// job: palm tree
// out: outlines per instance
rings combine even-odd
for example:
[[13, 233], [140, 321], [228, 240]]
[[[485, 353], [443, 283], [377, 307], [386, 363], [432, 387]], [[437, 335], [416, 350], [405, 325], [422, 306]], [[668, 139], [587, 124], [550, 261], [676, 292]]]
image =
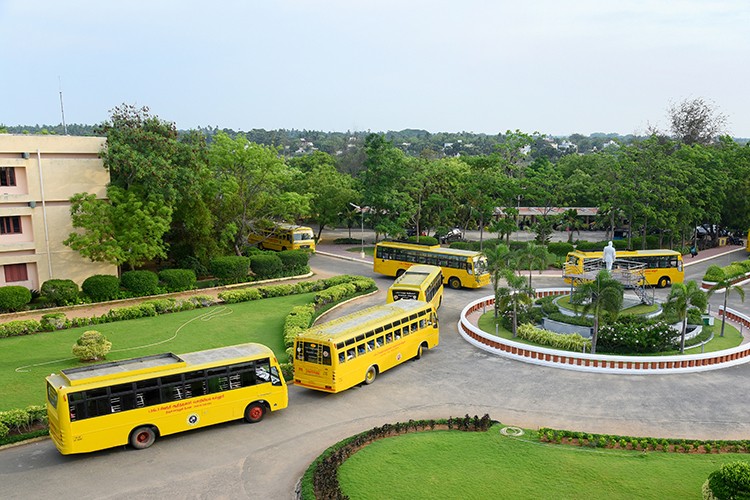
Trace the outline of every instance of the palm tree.
[[586, 315], [592, 311], [594, 323], [592, 335], [591, 350], [592, 354], [596, 353], [596, 345], [600, 320], [607, 319], [614, 321], [619, 313], [623, 302], [623, 285], [618, 281], [612, 278], [607, 270], [601, 270], [593, 281], [585, 281], [577, 285], [571, 296], [571, 303], [583, 305], [582, 314]]
[[721, 324], [720, 337], [724, 337], [726, 317], [727, 297], [733, 291], [737, 292], [742, 302], [744, 302], [745, 294], [743, 289], [736, 285], [732, 284], [732, 279], [725, 276], [708, 290], [708, 295], [709, 299], [714, 293], [721, 293], [723, 290], [724, 296], [723, 305], [724, 311]]
[[528, 242], [524, 248], [519, 249], [516, 253], [516, 258], [520, 265], [528, 266], [529, 272], [528, 283], [530, 289], [533, 289], [532, 284], [532, 270], [536, 268], [540, 273], [549, 261], [549, 253], [547, 250], [546, 246], [532, 242]]
[[508, 258], [510, 254], [509, 247], [504, 244], [499, 244], [491, 249], [485, 249], [484, 254], [487, 259], [487, 263], [495, 298], [495, 308], [494, 306], [495, 319], [499, 314], [499, 287], [500, 281], [504, 276], [504, 272], [508, 265]]
[[580, 237], [580, 230], [586, 227], [582, 220], [579, 218], [578, 213], [576, 209], [569, 209], [562, 214], [561, 219], [562, 226], [565, 228], [568, 233], [568, 238], [567, 242], [572, 244], [573, 240], [573, 232], [576, 231]]
[[673, 284], [669, 295], [667, 299], [667, 304], [672, 306], [681, 322], [681, 333], [680, 352], [684, 354], [688, 311], [692, 307], [698, 307], [701, 311], [705, 310], [707, 303], [707, 296], [694, 280], [686, 283], [679, 283]]
[[508, 288], [503, 288], [498, 291], [498, 296], [501, 296], [501, 301], [496, 299], [496, 303], [500, 302], [502, 307], [505, 308], [512, 305], [513, 309], [512, 324], [512, 329], [513, 337], [516, 337], [518, 322], [518, 305], [531, 302], [531, 289], [527, 286], [526, 277], [519, 275], [511, 268], [504, 270], [504, 276], [508, 285]]

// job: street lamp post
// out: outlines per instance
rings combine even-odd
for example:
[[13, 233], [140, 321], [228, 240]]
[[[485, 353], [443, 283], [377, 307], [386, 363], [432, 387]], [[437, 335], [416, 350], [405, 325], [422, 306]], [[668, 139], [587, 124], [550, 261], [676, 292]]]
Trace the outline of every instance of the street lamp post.
[[361, 247], [360, 258], [363, 259], [365, 258], [364, 245], [364, 213], [363, 209], [359, 206], [355, 204], [350, 202], [349, 204], [354, 208], [360, 212], [361, 216]]

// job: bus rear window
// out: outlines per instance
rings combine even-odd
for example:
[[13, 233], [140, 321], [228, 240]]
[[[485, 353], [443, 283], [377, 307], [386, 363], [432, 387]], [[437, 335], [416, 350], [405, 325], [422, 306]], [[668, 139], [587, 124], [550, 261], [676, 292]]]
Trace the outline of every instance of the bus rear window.
[[47, 385], [47, 397], [50, 404], [53, 408], [57, 408], [58, 396], [56, 389], [49, 382]]
[[307, 362], [325, 365], [331, 365], [330, 347], [328, 344], [324, 344], [311, 342], [304, 342], [302, 348], [302, 359]]

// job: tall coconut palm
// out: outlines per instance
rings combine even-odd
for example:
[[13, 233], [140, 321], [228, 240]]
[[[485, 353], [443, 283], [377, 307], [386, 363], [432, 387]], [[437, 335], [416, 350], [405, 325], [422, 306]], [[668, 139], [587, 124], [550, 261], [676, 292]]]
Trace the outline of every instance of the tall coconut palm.
[[705, 292], [699, 287], [695, 281], [689, 281], [686, 283], [679, 283], [673, 284], [669, 295], [667, 299], [667, 305], [672, 306], [681, 322], [681, 333], [680, 352], [684, 354], [688, 311], [692, 307], [698, 307], [701, 311], [705, 310], [707, 303], [707, 297]]
[[606, 318], [612, 321], [616, 319], [622, 306], [624, 287], [620, 282], [612, 278], [607, 270], [601, 270], [593, 280], [580, 283], [575, 288], [571, 296], [571, 303], [582, 305], [582, 315], [592, 313], [594, 323], [591, 342], [591, 354], [596, 353], [596, 346], [600, 321]]
[[528, 242], [526, 246], [516, 251], [516, 259], [519, 264], [524, 266], [528, 266], [529, 271], [528, 284], [529, 288], [533, 290], [532, 281], [532, 270], [537, 269], [541, 273], [548, 263], [550, 257], [548, 252], [546, 246], [532, 242]]
[[508, 266], [510, 252], [508, 246], [504, 244], [499, 244], [493, 248], [486, 248], [483, 253], [486, 256], [488, 269], [495, 298], [495, 305], [494, 309], [495, 319], [499, 314], [499, 296], [500, 280], [504, 278], [504, 273]]
[[732, 279], [725, 276], [708, 290], [708, 295], [709, 299], [714, 293], [724, 293], [724, 298], [723, 303], [724, 313], [722, 316], [722, 320], [720, 332], [720, 337], [724, 336], [725, 329], [727, 301], [728, 295], [732, 292], [736, 292], [742, 302], [744, 302], [745, 294], [744, 290], [740, 287], [732, 284]]

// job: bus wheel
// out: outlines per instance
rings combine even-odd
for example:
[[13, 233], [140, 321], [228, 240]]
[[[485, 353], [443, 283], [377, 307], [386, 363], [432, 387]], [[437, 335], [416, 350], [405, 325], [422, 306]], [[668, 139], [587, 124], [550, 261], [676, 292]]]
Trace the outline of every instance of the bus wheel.
[[460, 280], [456, 277], [451, 277], [448, 282], [449, 287], [453, 289], [459, 289], [461, 288], [461, 284]]
[[417, 360], [421, 359], [425, 345], [423, 342], [422, 344], [420, 344], [417, 350], [417, 352], [414, 358], [416, 360]]
[[402, 276], [405, 272], [406, 271], [402, 269], [398, 269], [396, 273], [396, 278], [398, 278]]
[[286, 251], [288, 249], [286, 247], [282, 247], [282, 251]]
[[258, 245], [257, 245], [259, 250], [264, 250], [264, 246], [263, 243], [258, 243]]
[[658, 287], [660, 288], [664, 288], [670, 285], [670, 279], [667, 277], [661, 277], [658, 282]]
[[263, 404], [257, 402], [248, 405], [245, 410], [244, 415], [244, 420], [249, 423], [255, 423], [260, 422], [263, 418], [265, 414], [265, 408]]
[[148, 448], [155, 442], [156, 434], [152, 428], [148, 426], [143, 426], [135, 429], [130, 436], [130, 443], [132, 447], [139, 450]]
[[372, 384], [375, 380], [377, 376], [377, 370], [375, 366], [370, 366], [367, 371], [365, 375], [364, 384], [368, 385]]

